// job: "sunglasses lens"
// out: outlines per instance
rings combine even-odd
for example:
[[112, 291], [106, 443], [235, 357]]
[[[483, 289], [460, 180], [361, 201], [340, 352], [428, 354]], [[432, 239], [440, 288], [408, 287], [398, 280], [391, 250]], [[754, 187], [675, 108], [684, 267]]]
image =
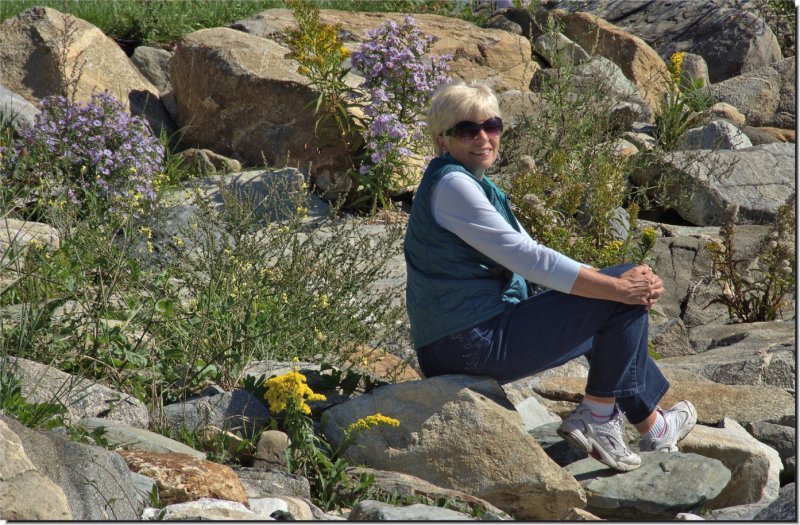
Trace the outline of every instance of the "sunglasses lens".
[[450, 131], [452, 135], [462, 140], [474, 140], [479, 135], [481, 130], [484, 130], [489, 137], [493, 138], [499, 136], [502, 132], [503, 128], [503, 124], [500, 118], [495, 117], [487, 120], [481, 124], [470, 121], [462, 121], [452, 127]]

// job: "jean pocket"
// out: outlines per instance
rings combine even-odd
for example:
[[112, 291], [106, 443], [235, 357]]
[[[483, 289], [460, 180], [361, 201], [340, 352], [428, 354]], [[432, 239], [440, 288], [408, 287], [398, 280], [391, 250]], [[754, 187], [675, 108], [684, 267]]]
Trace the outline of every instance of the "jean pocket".
[[459, 363], [459, 368], [465, 373], [474, 373], [480, 369], [484, 360], [490, 349], [492, 344], [489, 333], [479, 327], [474, 327], [454, 334], [450, 338], [449, 353], [451, 359]]

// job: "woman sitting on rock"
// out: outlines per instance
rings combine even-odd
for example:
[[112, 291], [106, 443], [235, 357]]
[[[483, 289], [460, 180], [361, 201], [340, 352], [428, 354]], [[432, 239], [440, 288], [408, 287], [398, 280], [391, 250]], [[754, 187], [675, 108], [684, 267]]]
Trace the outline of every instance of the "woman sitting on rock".
[[[444, 374], [486, 375], [505, 383], [548, 369], [585, 354], [591, 364], [584, 397], [575, 411], [563, 421], [557, 432], [572, 444], [614, 469], [626, 471], [638, 468], [641, 459], [627, 447], [621, 413], [641, 432], [640, 451], [677, 450], [676, 443], [687, 435], [697, 421], [695, 407], [683, 400], [665, 412], [657, 404], [670, 386], [648, 353], [648, 311], [665, 291], [660, 278], [646, 265], [623, 264], [598, 271], [534, 241], [516, 220], [506, 197], [483, 173], [496, 161], [503, 129], [497, 98], [487, 86], [456, 81], [439, 89], [433, 97], [427, 123], [439, 155], [429, 163], [415, 197], [404, 246], [407, 269], [407, 307], [420, 368], [427, 377]], [[528, 282], [551, 289], [531, 296], [528, 291]]]

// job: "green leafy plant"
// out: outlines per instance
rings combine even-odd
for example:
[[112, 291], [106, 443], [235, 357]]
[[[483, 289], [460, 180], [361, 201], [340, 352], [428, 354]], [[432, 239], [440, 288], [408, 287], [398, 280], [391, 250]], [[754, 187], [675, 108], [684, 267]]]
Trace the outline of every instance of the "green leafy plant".
[[365, 496], [374, 479], [372, 475], [363, 473], [354, 479], [346, 472], [350, 465], [343, 454], [353, 443], [358, 433], [382, 425], [398, 426], [400, 421], [378, 414], [359, 419], [345, 430], [343, 442], [335, 448], [319, 435], [315, 434], [313, 421], [310, 417], [311, 409], [307, 402], [325, 400], [325, 396], [316, 393], [306, 384], [306, 377], [295, 369], [290, 372], [267, 380], [265, 397], [271, 413], [281, 419], [281, 425], [289, 436], [290, 444], [287, 454], [289, 472], [303, 475], [311, 482], [312, 498], [315, 503], [325, 510], [343, 506], [349, 506]]
[[363, 144], [361, 137], [364, 127], [363, 121], [354, 110], [360, 107], [359, 99], [361, 94], [349, 86], [344, 80], [351, 68], [345, 66], [345, 61], [350, 57], [350, 52], [343, 44], [338, 35], [340, 27], [322, 23], [319, 17], [319, 9], [314, 4], [301, 0], [293, 0], [289, 2], [299, 27], [286, 33], [286, 43], [292, 50], [291, 57], [299, 63], [298, 72], [306, 77], [319, 93], [313, 105], [313, 109], [317, 117], [315, 129], [323, 144], [338, 144], [348, 156], [346, 160], [348, 169], [355, 170], [356, 164], [353, 157]]
[[659, 145], [667, 151], [675, 149], [682, 134], [690, 128], [697, 120], [699, 112], [706, 110], [714, 104], [715, 100], [704, 85], [703, 79], [689, 79], [684, 75], [682, 66], [685, 54], [683, 51], [672, 54], [668, 68], [671, 76], [670, 83], [662, 101], [661, 107], [655, 119], [655, 137]]
[[[436, 37], [426, 35], [417, 29], [413, 17], [407, 16], [401, 25], [391, 21], [376, 30], [368, 32], [368, 39], [352, 56], [352, 63], [366, 79], [356, 89], [350, 88], [344, 79], [351, 69], [344, 64], [350, 53], [338, 37], [339, 28], [319, 22], [319, 8], [307, 2], [291, 2], [299, 29], [287, 31], [287, 43], [292, 50], [292, 57], [299, 62], [298, 72], [308, 78], [311, 84], [319, 93], [315, 104], [316, 130], [323, 140], [336, 143], [347, 155], [345, 167], [352, 182], [346, 205], [351, 210], [363, 211], [374, 210], [376, 206], [391, 207], [391, 191], [417, 181], [420, 175], [419, 164], [432, 149], [425, 138], [424, 123], [420, 117], [436, 87], [446, 79], [447, 57], [427, 56]], [[408, 157], [416, 157], [419, 162], [409, 164]]]
[[[489, 173], [509, 195], [516, 215], [532, 236], [540, 242], [577, 260], [602, 267], [628, 261], [640, 262], [645, 259], [652, 246], [650, 237], [642, 238], [636, 229], [639, 210], [635, 194], [628, 183], [632, 170], [632, 163], [615, 152], [616, 129], [610, 109], [614, 103], [608, 98], [608, 88], [599, 80], [591, 88], [575, 85], [575, 66], [562, 55], [555, 54], [550, 74], [542, 76], [539, 87], [541, 100], [534, 115], [523, 115], [509, 132], [504, 134], [500, 162]], [[559, 32], [559, 26], [552, 24], [542, 29], [554, 37]]]
[[722, 304], [726, 306], [731, 317], [741, 322], [771, 321], [779, 318], [796, 283], [795, 266], [795, 195], [792, 195], [779, 210], [769, 232], [760, 243], [755, 261], [739, 258], [734, 245], [738, 207], [730, 206], [720, 231], [722, 242], [713, 242], [706, 245], [712, 257], [715, 278], [721, 285], [722, 293], [708, 304]]

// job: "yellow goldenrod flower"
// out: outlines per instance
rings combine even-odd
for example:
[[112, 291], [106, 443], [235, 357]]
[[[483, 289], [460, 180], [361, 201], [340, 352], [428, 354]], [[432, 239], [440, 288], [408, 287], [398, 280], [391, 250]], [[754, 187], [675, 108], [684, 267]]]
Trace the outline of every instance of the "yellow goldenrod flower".
[[672, 81], [674, 89], [676, 90], [679, 88], [681, 77], [683, 59], [684, 61], [685, 52], [676, 52], [671, 56], [670, 61], [670, 69], [672, 76]]
[[359, 431], [367, 430], [379, 425], [388, 425], [394, 427], [398, 427], [400, 423], [399, 420], [378, 413], [360, 419], [349, 425], [346, 431], [347, 434]]
[[327, 398], [324, 395], [315, 393], [306, 383], [306, 377], [298, 371], [294, 370], [286, 374], [268, 379], [265, 384], [266, 388], [265, 398], [269, 406], [270, 412], [277, 414], [289, 408], [297, 409], [307, 415], [311, 413], [310, 408], [305, 401], [323, 401]]

